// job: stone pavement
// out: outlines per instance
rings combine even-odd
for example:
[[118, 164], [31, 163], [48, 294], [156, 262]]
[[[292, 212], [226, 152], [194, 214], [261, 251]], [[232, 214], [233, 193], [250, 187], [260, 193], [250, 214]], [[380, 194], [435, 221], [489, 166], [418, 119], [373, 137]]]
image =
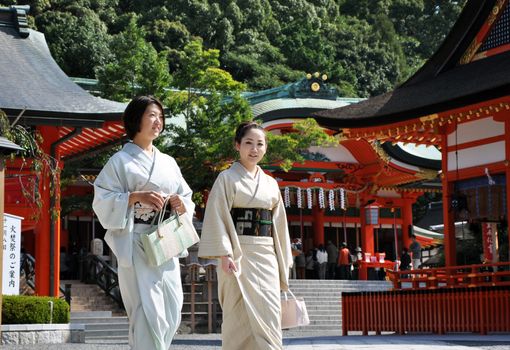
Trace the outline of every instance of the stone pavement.
[[[470, 334], [460, 334], [456, 335], [407, 335], [403, 336], [391, 335], [375, 335], [363, 336], [359, 335], [341, 336], [326, 336], [288, 337], [284, 338], [284, 350], [350, 350], [354, 349], [365, 350], [510, 350], [510, 334], [494, 335], [483, 336]], [[221, 350], [221, 342], [218, 334], [207, 335], [203, 334], [177, 335], [170, 350]], [[41, 344], [39, 345], [6, 345], [1, 347], [2, 350], [129, 350], [129, 346], [125, 344]]]

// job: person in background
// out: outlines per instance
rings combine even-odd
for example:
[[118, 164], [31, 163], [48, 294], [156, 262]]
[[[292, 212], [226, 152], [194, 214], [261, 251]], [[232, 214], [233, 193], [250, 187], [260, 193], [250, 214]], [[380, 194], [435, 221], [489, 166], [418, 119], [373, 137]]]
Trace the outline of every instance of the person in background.
[[306, 258], [304, 253], [301, 249], [299, 255], [296, 256], [294, 261], [295, 261], [296, 268], [297, 272], [297, 279], [305, 279], [305, 278]]
[[165, 115], [162, 103], [152, 96], [136, 96], [127, 106], [123, 116], [124, 128], [130, 141], [109, 159], [94, 182], [94, 192], [93, 209], [103, 227], [107, 230], [105, 240], [118, 260], [118, 281], [123, 301], [129, 321], [129, 344], [133, 350], [168, 350], [180, 323], [183, 298], [179, 258], [175, 257], [158, 266], [151, 266], [144, 251], [141, 239], [142, 234], [151, 229], [151, 221], [163, 207], [166, 198], [169, 197], [169, 205], [178, 215], [190, 215], [190, 221], [195, 209], [191, 198], [192, 192], [182, 175], [174, 158], [159, 151], [153, 144], [164, 128]]
[[417, 240], [415, 234], [411, 235], [412, 242], [409, 247], [409, 251], [411, 252], [412, 264], [413, 271], [414, 270], [419, 269], [419, 268], [421, 264], [421, 246], [419, 242]]
[[360, 266], [363, 260], [363, 255], [361, 247], [357, 247], [355, 250], [355, 253], [352, 260], [352, 266], [353, 266], [352, 270], [352, 274], [351, 276], [353, 280], [358, 280], [359, 278], [359, 274]]
[[299, 278], [297, 276], [297, 265], [296, 261], [299, 255], [303, 254], [302, 250], [302, 246], [301, 239], [299, 238], [294, 238], [292, 241], [291, 245], [291, 249], [294, 262], [290, 272], [290, 278], [293, 279]]
[[305, 258], [306, 262], [305, 273], [306, 279], [315, 279], [315, 267], [314, 269], [315, 263], [313, 251], [314, 250], [308, 250], [306, 255]]
[[326, 279], [326, 273], [328, 258], [328, 254], [323, 244], [320, 244], [317, 251], [317, 261], [319, 265], [319, 271], [318, 278], [322, 280]]
[[338, 254], [339, 252], [337, 246], [330, 240], [327, 245], [326, 248], [327, 253], [328, 257], [327, 272], [327, 278], [330, 279], [335, 279], [336, 272], [337, 266]]
[[276, 180], [265, 173], [258, 165], [266, 153], [267, 141], [264, 129], [256, 122], [244, 122], [239, 125], [235, 133], [235, 147], [239, 154], [239, 161], [233, 163], [230, 168], [221, 172], [215, 181], [208, 198], [199, 248], [199, 257], [220, 259], [218, 274], [218, 290], [219, 300], [223, 313], [222, 336], [222, 348], [230, 350], [257, 349], [262, 350], [279, 350], [283, 348], [281, 321], [281, 291], [287, 291], [289, 284], [289, 272], [293, 262], [286, 214], [283, 200]]
[[341, 245], [341, 249], [340, 249], [338, 261], [339, 269], [339, 278], [342, 280], [347, 280], [351, 279], [351, 259], [350, 252], [345, 241]]
[[[411, 257], [408, 252], [408, 248], [407, 247], [403, 247], [401, 256], [400, 257], [400, 270], [402, 271], [406, 271], [410, 270], [411, 266]], [[408, 275], [402, 275], [402, 278], [408, 278]]]

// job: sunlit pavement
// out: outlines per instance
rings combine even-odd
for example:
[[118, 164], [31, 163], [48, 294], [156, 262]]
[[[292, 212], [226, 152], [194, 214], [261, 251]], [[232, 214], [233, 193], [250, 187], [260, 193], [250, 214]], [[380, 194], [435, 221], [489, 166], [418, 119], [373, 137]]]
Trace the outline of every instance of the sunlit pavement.
[[[454, 335], [411, 335], [399, 336], [395, 335], [369, 336], [352, 335], [344, 337], [338, 336], [329, 336], [285, 337], [284, 342], [284, 350], [344, 350], [358, 349], [367, 350], [371, 349], [384, 350], [472, 350], [480, 349], [487, 350], [510, 350], [510, 334], [481, 336], [473, 334], [458, 334]], [[191, 334], [189, 335], [179, 335], [175, 338], [170, 350], [189, 350], [193, 349], [208, 350], [221, 350], [221, 337], [217, 334]], [[125, 344], [110, 344], [50, 344], [28, 345], [2, 345], [1, 350], [44, 350], [48, 349], [55, 350], [65, 350], [69, 349], [84, 350], [129, 350], [129, 346]]]

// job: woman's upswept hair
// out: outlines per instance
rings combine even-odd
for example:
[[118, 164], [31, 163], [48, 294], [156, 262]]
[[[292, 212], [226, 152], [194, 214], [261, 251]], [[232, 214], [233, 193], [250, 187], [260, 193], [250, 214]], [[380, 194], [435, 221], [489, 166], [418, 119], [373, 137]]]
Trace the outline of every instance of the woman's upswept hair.
[[243, 122], [237, 127], [234, 139], [235, 143], [241, 143], [242, 138], [244, 137], [249, 130], [253, 129], [257, 129], [262, 130], [265, 135], [265, 131], [264, 129], [261, 125], [254, 121], [246, 121], [244, 122]]

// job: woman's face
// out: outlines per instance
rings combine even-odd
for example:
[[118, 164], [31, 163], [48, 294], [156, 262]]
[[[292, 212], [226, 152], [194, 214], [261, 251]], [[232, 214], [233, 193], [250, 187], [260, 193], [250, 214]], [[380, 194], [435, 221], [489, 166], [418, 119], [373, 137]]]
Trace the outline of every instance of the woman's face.
[[158, 137], [161, 132], [163, 128], [164, 122], [164, 117], [163, 112], [157, 104], [152, 103], [146, 107], [145, 111], [140, 122], [140, 130], [134, 138], [142, 138], [151, 141]]
[[265, 134], [261, 129], [253, 128], [248, 130], [244, 137], [242, 138], [240, 143], [236, 143], [236, 148], [240, 155], [240, 160], [243, 165], [255, 165], [262, 159], [266, 152], [267, 147], [266, 143]]

